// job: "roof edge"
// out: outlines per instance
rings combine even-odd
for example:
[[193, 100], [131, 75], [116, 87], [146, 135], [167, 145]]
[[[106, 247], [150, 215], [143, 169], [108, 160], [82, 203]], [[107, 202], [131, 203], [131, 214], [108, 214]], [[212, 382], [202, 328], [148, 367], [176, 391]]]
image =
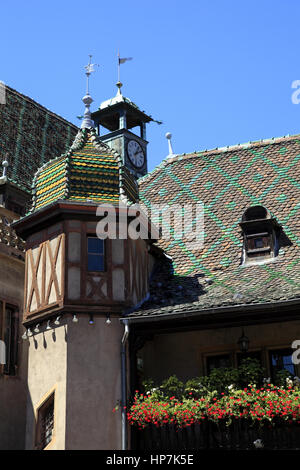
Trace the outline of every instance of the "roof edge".
[[168, 312], [160, 314], [134, 316], [133, 311], [131, 316], [123, 316], [121, 320], [127, 319], [130, 323], [142, 323], [150, 321], [158, 321], [180, 319], [194, 317], [194, 318], [204, 314], [206, 315], [210, 314], [228, 312], [232, 311], [233, 313], [236, 312], [248, 310], [249, 311], [287, 306], [295, 306], [300, 304], [300, 297], [298, 297], [293, 299], [281, 301], [272, 301], [263, 303], [241, 304], [226, 306], [206, 308], [207, 309], [198, 309], [193, 311], [189, 310], [184, 310], [180, 312], [171, 314], [168, 310]]

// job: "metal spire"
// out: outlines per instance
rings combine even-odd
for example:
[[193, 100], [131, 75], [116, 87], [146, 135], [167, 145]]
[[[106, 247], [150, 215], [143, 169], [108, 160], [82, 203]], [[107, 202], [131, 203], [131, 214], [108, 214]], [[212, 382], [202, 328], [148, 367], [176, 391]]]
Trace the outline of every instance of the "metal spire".
[[89, 93], [89, 78], [92, 72], [96, 71], [95, 70], [94, 68], [96, 64], [92, 64], [91, 61], [92, 55], [89, 55], [89, 64], [84, 67], [86, 71], [87, 80], [87, 84], [86, 95], [82, 98], [83, 104], [84, 102], [85, 108], [84, 117], [81, 125], [81, 129], [88, 128], [92, 128], [94, 127], [94, 123], [91, 118], [90, 106], [93, 101], [93, 100]]
[[117, 85], [118, 89], [117, 95], [122, 95], [121, 88], [123, 85], [120, 80], [120, 65], [126, 62], [127, 61], [132, 60], [132, 57], [122, 58], [120, 58], [120, 53], [118, 49], [118, 81], [116, 85]]

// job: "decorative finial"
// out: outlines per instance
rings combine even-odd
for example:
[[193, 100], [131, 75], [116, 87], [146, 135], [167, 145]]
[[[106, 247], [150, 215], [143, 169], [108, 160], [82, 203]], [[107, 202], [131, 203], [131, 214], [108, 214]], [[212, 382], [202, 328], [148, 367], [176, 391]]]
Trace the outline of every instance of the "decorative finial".
[[7, 181], [7, 168], [9, 165], [9, 163], [7, 159], [7, 155], [6, 153], [6, 158], [2, 163], [3, 170], [2, 171], [2, 176], [0, 178], [0, 184], [5, 184]]
[[93, 101], [93, 100], [89, 93], [89, 78], [91, 74], [94, 70], [95, 72], [94, 67], [99, 64], [92, 64], [91, 61], [92, 55], [89, 55], [89, 64], [84, 67], [86, 71], [87, 81], [87, 86], [86, 95], [82, 98], [83, 104], [84, 102], [85, 108], [84, 117], [81, 125], [81, 129], [88, 128], [92, 128], [94, 127], [94, 123], [91, 118], [90, 106]]
[[118, 95], [122, 95], [121, 88], [123, 85], [119, 80], [116, 85], [118, 88], [117, 96]]
[[169, 153], [167, 157], [168, 158], [174, 157], [175, 155], [173, 151], [171, 142], [172, 134], [169, 132], [167, 132], [165, 136], [168, 140], [168, 145]]

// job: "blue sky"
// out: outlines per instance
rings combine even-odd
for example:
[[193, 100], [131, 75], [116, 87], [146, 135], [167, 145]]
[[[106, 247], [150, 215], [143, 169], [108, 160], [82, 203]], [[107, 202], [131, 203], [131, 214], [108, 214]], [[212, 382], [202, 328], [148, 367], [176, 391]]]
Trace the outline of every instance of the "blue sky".
[[167, 155], [166, 131], [172, 132], [174, 153], [185, 153], [266, 138], [300, 133], [300, 106], [292, 103], [292, 82], [300, 78], [300, 3], [296, 0], [208, 0], [154, 0], [146, 2], [134, 0], [94, 1], [64, 0], [47, 2], [40, 0], [16, 0], [12, 3], [1, 2], [0, 9], [1, 26], [0, 31], [1, 46], [0, 80], [34, 99], [53, 111], [78, 125], [77, 116], [83, 113], [81, 98], [85, 91], [84, 65], [88, 62], [88, 54], [93, 54], [93, 61], [101, 65], [91, 78], [90, 90], [94, 99], [93, 110], [104, 100], [115, 95], [117, 76], [117, 50], [124, 57], [133, 57], [133, 60], [121, 66], [121, 80], [124, 84], [123, 93], [156, 119], [164, 122], [161, 126], [153, 123], [148, 126], [148, 158], [150, 171]]

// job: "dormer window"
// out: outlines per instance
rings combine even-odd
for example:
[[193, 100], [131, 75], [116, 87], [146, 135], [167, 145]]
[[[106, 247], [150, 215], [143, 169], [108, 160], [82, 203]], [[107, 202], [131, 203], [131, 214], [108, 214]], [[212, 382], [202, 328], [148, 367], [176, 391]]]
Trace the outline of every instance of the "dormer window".
[[240, 225], [243, 231], [244, 244], [243, 249], [243, 264], [246, 264], [264, 261], [277, 257], [278, 245], [277, 241], [278, 237], [279, 226], [275, 219], [271, 217], [270, 213], [262, 206], [254, 206], [249, 208], [244, 212]]

